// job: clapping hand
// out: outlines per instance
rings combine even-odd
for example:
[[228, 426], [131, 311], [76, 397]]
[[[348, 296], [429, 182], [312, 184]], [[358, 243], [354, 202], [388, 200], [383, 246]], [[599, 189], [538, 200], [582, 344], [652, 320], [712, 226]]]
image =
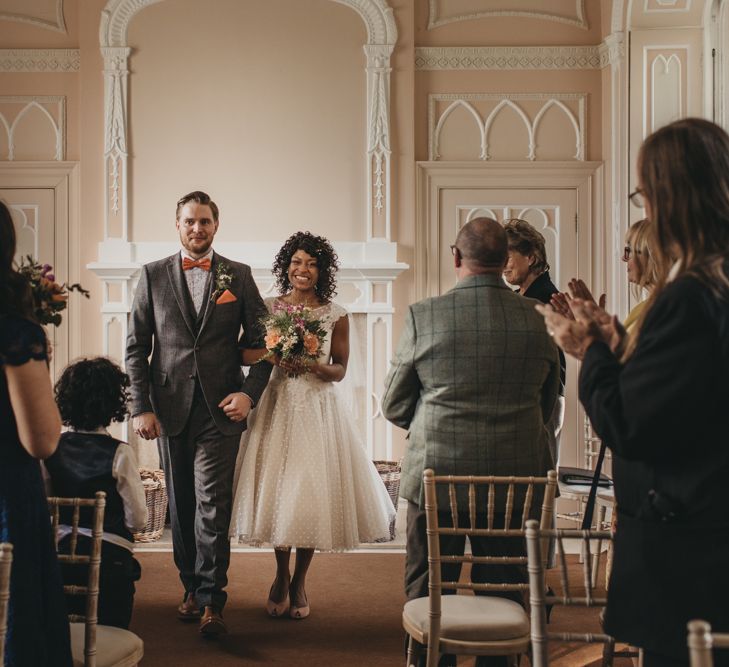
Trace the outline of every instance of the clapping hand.
[[577, 298], [567, 300], [572, 318], [567, 317], [551, 307], [544, 305], [537, 305], [536, 309], [543, 315], [548, 332], [552, 335], [555, 341], [565, 352], [578, 359], [582, 359], [588, 347], [597, 340], [605, 342], [616, 355], [625, 337], [625, 329], [615, 316], [609, 314], [594, 302]]
[[[558, 292], [552, 295], [550, 302], [553, 308], [560, 314], [568, 319], [574, 320], [575, 318], [570, 305], [571, 299], [580, 299], [589, 302], [595, 303], [595, 300], [591, 292], [583, 280], [576, 278], [572, 278], [568, 284], [569, 294]], [[599, 298], [597, 304], [599, 308], [604, 310], [606, 306], [606, 294], [602, 293]]]

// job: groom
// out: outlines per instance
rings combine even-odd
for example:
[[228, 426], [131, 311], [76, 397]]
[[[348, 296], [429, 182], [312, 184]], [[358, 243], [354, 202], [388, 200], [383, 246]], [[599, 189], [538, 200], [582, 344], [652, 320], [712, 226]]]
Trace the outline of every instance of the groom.
[[143, 266], [135, 295], [127, 336], [126, 369], [131, 379], [131, 411], [134, 432], [146, 440], [156, 438], [166, 479], [173, 538], [174, 559], [185, 591], [177, 616], [182, 620], [200, 620], [200, 632], [209, 637], [227, 632], [222, 617], [230, 556], [229, 527], [231, 515], [233, 477], [241, 433], [246, 427], [247, 416], [265, 388], [272, 368], [270, 364], [256, 364], [245, 378], [241, 368], [241, 348], [262, 348], [264, 332], [260, 323], [267, 311], [247, 265], [227, 260], [213, 251], [212, 244], [219, 225], [219, 209], [206, 193], [195, 190], [177, 202], [176, 225], [182, 248], [172, 256]]

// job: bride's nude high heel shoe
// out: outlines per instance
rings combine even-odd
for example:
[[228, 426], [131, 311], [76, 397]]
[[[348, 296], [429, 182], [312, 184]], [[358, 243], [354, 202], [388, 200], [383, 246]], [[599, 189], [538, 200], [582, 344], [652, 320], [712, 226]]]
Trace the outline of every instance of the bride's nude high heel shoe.
[[303, 619], [309, 616], [310, 612], [310, 607], [308, 602], [308, 598], [306, 598], [306, 605], [298, 607], [291, 605], [289, 612], [289, 614], [292, 619], [299, 620]]
[[288, 595], [281, 603], [276, 603], [270, 598], [273, 591], [273, 585], [272, 585], [266, 605], [266, 610], [269, 616], [276, 618], [285, 616], [289, 611]]

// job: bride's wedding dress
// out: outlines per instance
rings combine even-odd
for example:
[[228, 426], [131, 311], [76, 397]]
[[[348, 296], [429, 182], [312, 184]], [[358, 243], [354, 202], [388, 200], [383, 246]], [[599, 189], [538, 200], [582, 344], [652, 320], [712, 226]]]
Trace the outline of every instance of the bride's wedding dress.
[[[353, 420], [334, 383], [322, 381], [310, 373], [291, 379], [279, 368], [275, 366], [268, 385], [258, 405], [249, 418], [248, 429], [243, 435], [238, 462], [240, 467], [231, 523], [231, 535], [243, 543], [313, 548], [323, 551], [338, 551], [350, 549], [360, 543], [389, 538], [389, 525], [395, 511], [386, 489], [363, 447], [362, 439], [353, 426]], [[329, 362], [332, 330], [337, 321], [348, 314], [339, 304], [330, 303], [315, 309], [315, 316], [322, 321], [328, 333], [320, 358], [321, 363]], [[266, 299], [268, 309], [275, 307], [276, 299]]]

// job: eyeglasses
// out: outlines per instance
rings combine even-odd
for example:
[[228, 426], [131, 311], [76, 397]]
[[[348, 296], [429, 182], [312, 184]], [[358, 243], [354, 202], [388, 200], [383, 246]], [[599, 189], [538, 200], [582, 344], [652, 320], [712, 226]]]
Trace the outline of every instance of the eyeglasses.
[[645, 209], [645, 198], [644, 194], [642, 190], [638, 188], [628, 196], [631, 203], [638, 208]]
[[626, 262], [630, 259], [632, 253], [634, 253], [638, 255], [642, 254], [640, 250], [636, 250], [632, 249], [630, 245], [626, 245], [624, 248], [623, 257], [622, 255], [622, 260]]

